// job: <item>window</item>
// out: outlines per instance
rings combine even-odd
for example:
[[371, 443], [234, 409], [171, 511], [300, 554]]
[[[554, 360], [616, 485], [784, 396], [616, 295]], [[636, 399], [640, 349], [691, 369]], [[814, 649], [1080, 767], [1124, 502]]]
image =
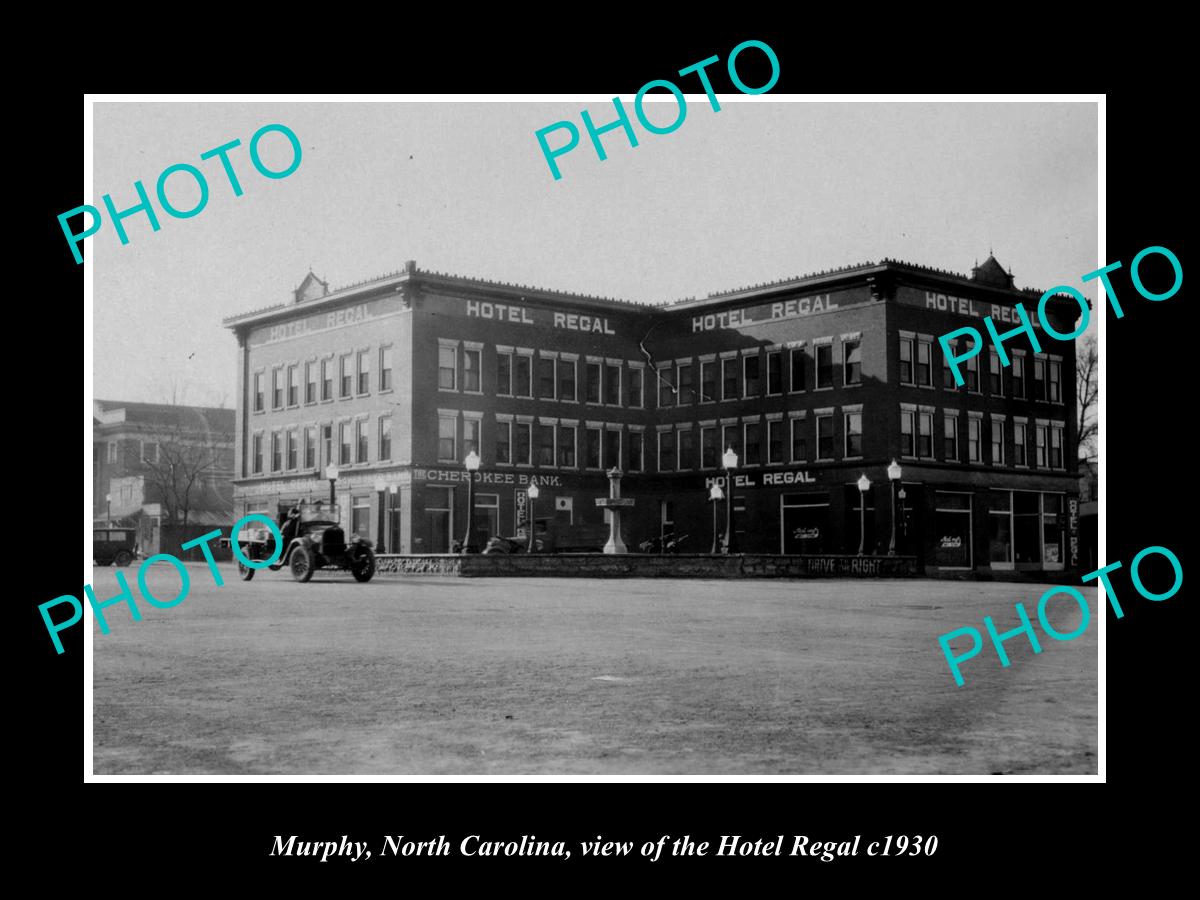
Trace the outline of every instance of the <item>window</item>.
[[272, 456], [272, 471], [275, 472], [281, 471], [282, 467], [282, 435], [278, 432], [273, 432], [271, 436]]
[[1015, 351], [1011, 360], [1012, 366], [1011, 382], [1012, 384], [1012, 394], [1014, 398], [1025, 399], [1025, 359], [1024, 354], [1019, 351]]
[[[480, 434], [481, 420], [475, 417], [468, 417], [464, 415], [463, 424], [463, 454], [464, 458], [472, 452], [481, 454]], [[387, 458], [382, 456], [381, 450], [381, 458]]]
[[717, 400], [717, 389], [716, 385], [717, 373], [717, 362], [715, 360], [701, 362], [701, 402], [713, 402]]
[[495, 454], [496, 462], [507, 464], [512, 462], [511, 453], [511, 421], [507, 420], [498, 420], [496, 424], [496, 439]]
[[680, 405], [694, 403], [695, 397], [693, 367], [690, 363], [678, 365], [677, 377], [678, 391], [678, 401]]
[[284, 404], [283, 381], [283, 369], [276, 368], [272, 372], [272, 388], [273, 392], [272, 403], [272, 409], [282, 409]]
[[1040, 356], [1035, 356], [1034, 363], [1034, 394], [1033, 399], [1037, 401], [1042, 401], [1046, 400], [1046, 395], [1045, 366], [1046, 360]]
[[357, 394], [362, 395], [369, 392], [370, 369], [370, 355], [369, 351], [364, 350], [357, 353]]
[[1046, 453], [1047, 445], [1047, 426], [1043, 424], [1037, 424], [1035, 430], [1035, 463], [1038, 468], [1045, 468], [1047, 461]]
[[845, 413], [844, 419], [845, 437], [845, 447], [844, 456], [848, 458], [863, 456], [862, 437], [862, 412]]
[[572, 425], [559, 425], [557, 441], [558, 465], [562, 467], [574, 468], [576, 464], [576, 427]]
[[798, 392], [806, 390], [806, 351], [802, 346], [790, 350], [790, 392]]
[[921, 411], [918, 415], [918, 455], [924, 458], [933, 458], [933, 440], [932, 436], [933, 426], [933, 411]]
[[760, 358], [758, 353], [743, 356], [743, 374], [744, 394], [745, 398], [754, 398], [760, 395]]
[[585, 468], [596, 469], [601, 468], [601, 429], [597, 427], [586, 427]]
[[261, 474], [263, 470], [263, 434], [254, 434], [252, 442], [252, 474]]
[[639, 366], [637, 367], [630, 367], [628, 371], [629, 380], [628, 405], [631, 408], [642, 408], [644, 404], [644, 370]]
[[538, 372], [538, 395], [540, 399], [554, 400], [556, 396], [556, 358], [543, 356], [538, 358], [537, 364]]
[[605, 440], [604, 455], [605, 465], [609, 468], [616, 467], [621, 469], [621, 433], [620, 429], [610, 428], [605, 430]]
[[675, 458], [676, 454], [675, 443], [675, 435], [673, 427], [658, 431], [658, 471], [664, 472], [675, 470]]
[[621, 367], [618, 365], [606, 364], [605, 369], [605, 403], [612, 406], [621, 406]]
[[989, 519], [989, 562], [993, 568], [1011, 569], [1013, 560], [1012, 553], [1012, 495], [1010, 491], [1002, 490], [991, 490], [990, 495], [988, 521]]
[[675, 394], [673, 380], [673, 370], [671, 366], [667, 365], [658, 367], [656, 371], [657, 375], [658, 393], [658, 408], [667, 408], [671, 406]]
[[333, 428], [331, 424], [322, 425], [322, 437], [324, 452], [324, 461], [327, 466], [333, 463]]
[[923, 340], [917, 342], [917, 354], [916, 383], [920, 386], [932, 386], [931, 357], [931, 345], [929, 341]]
[[982, 461], [981, 454], [981, 434], [982, 418], [971, 416], [968, 420], [968, 461], [974, 463], [978, 463]]
[[298, 468], [299, 460], [299, 455], [298, 436], [294, 430], [289, 430], [286, 437], [287, 443], [287, 470], [294, 470]]
[[392, 345], [387, 345], [380, 348], [380, 359], [379, 390], [382, 391], [392, 390]]
[[1048, 362], [1048, 394], [1050, 402], [1058, 403], [1062, 403], [1061, 386], [1061, 362], [1051, 358]]
[[551, 424], [539, 424], [536, 428], [537, 452], [537, 465], [551, 467], [555, 464], [555, 426]]
[[443, 415], [439, 416], [437, 457], [439, 461], [458, 461], [457, 446], [457, 417]]
[[465, 392], [477, 393], [481, 392], [481, 351], [478, 347], [463, 349], [463, 388]]
[[515, 462], [519, 465], [531, 465], [532, 439], [532, 422], [518, 422], [514, 424], [515, 436]]
[[695, 463], [695, 433], [692, 426], [677, 429], [678, 465], [679, 470], [693, 469]]
[[457, 346], [438, 345], [438, 386], [440, 390], [453, 391], [457, 389]]
[[518, 353], [515, 358], [515, 391], [517, 397], [532, 398], [532, 352]]
[[1045, 569], [1063, 568], [1062, 541], [1062, 527], [1060, 523], [1063, 510], [1063, 494], [1041, 493], [1042, 511], [1042, 561]]
[[949, 389], [956, 389], [957, 385], [955, 383], [950, 361], [951, 355], [957, 355], [957, 340], [952, 340], [948, 342], [950, 349], [942, 353], [943, 365], [943, 387]]
[[947, 411], [944, 416], [944, 459], [948, 461], [959, 461], [958, 417]]
[[496, 390], [498, 396], [512, 396], [512, 368], [513, 356], [511, 352], [497, 351], [497, 371]]
[[453, 516], [453, 492], [452, 488], [426, 487], [425, 510], [430, 539], [428, 553], [448, 553], [451, 547], [452, 535], [454, 529]]
[[972, 532], [972, 518], [973, 496], [969, 493], [935, 491], [935, 526], [938, 542], [935, 553], [935, 561], [938, 567], [946, 569], [970, 569], [973, 563]]
[[152, 463], [157, 463], [159, 458], [159, 443], [151, 441], [143, 441], [141, 444], [141, 458], [143, 462]]
[[717, 430], [714, 426], [701, 427], [701, 464], [702, 468], [710, 469], [718, 467], [719, 448], [717, 438]]
[[317, 402], [317, 367], [315, 362], [310, 361], [305, 363], [305, 404], [311, 404]]
[[1014, 442], [1014, 459], [1013, 461], [1016, 466], [1027, 466], [1027, 433], [1026, 435], [1027, 425], [1023, 422], [1014, 422], [1013, 430]]
[[351, 397], [353, 388], [352, 357], [347, 354], [340, 357], [340, 397], [344, 399]]
[[915, 431], [915, 410], [901, 409], [901, 455], [909, 457], [916, 457]]
[[311, 470], [316, 468], [316, 430], [312, 427], [306, 427], [304, 430], [304, 467]]
[[322, 360], [320, 365], [321, 369], [321, 381], [322, 383], [321, 396], [322, 401], [329, 401], [333, 399], [333, 370], [332, 372], [333, 361], [330, 357]]
[[1063, 426], [1056, 424], [1050, 428], [1050, 467], [1056, 469], [1064, 468], [1063, 453]]
[[784, 423], [782, 419], [768, 420], [768, 464], [780, 464], [784, 462], [784, 450], [785, 446]]
[[989, 393], [995, 396], [1000, 396], [1003, 394], [1002, 385], [1002, 372], [998, 355], [995, 349], [989, 349]]
[[791, 462], [803, 462], [807, 461], [806, 420], [801, 417], [795, 417], [790, 420], [791, 436]]
[[913, 359], [913, 352], [914, 338], [902, 337], [899, 344], [900, 376], [900, 382], [903, 384], [914, 384]]
[[1004, 424], [1002, 419], [993, 418], [991, 422], [991, 461], [993, 465], [1005, 465], [1004, 444]]
[[369, 539], [370, 503], [369, 495], [364, 494], [352, 497], [351, 518], [351, 529], [352, 533], [363, 539]]
[[351, 434], [350, 425], [347, 421], [339, 423], [339, 464], [343, 465], [347, 465], [351, 463]]
[[843, 342], [844, 370], [844, 385], [860, 384], [862, 380], [861, 355], [861, 341], [857, 340]]
[[775, 350], [767, 352], [767, 395], [778, 395], [782, 393], [783, 389], [782, 366], [782, 351]]
[[966, 378], [965, 383], [968, 391], [979, 393], [980, 389], [978, 355], [970, 357], [966, 362]]
[[833, 415], [818, 415], [816, 419], [817, 431], [817, 460], [833, 460]]
[[628, 435], [628, 447], [629, 471], [634, 472], [639, 472], [643, 470], [644, 466], [644, 434], [639, 431], [630, 431]]
[[368, 420], [364, 419], [360, 419], [355, 423], [356, 437], [356, 462], [361, 463], [365, 463], [369, 461], [369, 443]]
[[558, 400], [563, 401], [575, 402], [577, 398], [576, 391], [576, 360], [559, 359], [557, 363], [558, 381]]
[[761, 448], [761, 425], [756, 422], [743, 424], [745, 456], [742, 465], [758, 465], [762, 463]]
[[587, 362], [585, 369], [585, 399], [587, 403], [598, 404], [601, 402], [601, 387], [602, 365], [597, 362]]
[[833, 387], [833, 370], [832, 343], [824, 343], [815, 346], [816, 356], [817, 378], [816, 389]]
[[264, 400], [263, 373], [255, 372], [253, 378], [253, 408], [254, 412], [261, 412], [264, 408]]
[[732, 400], [738, 397], [737, 385], [738, 375], [738, 363], [736, 358], [724, 358], [722, 361], [722, 400]]

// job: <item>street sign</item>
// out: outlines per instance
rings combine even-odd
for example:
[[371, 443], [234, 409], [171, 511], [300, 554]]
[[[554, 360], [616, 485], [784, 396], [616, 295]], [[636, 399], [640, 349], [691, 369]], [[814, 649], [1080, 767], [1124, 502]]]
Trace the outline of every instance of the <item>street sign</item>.
[[633, 507], [635, 504], [635, 498], [610, 498], [596, 498], [595, 503], [597, 507], [609, 508], [618, 507], [622, 508]]

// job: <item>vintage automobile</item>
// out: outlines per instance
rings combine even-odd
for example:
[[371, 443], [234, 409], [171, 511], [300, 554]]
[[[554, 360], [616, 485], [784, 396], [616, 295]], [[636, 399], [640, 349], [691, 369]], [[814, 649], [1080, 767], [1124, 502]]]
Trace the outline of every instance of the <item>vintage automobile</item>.
[[[375, 557], [371, 542], [354, 534], [348, 542], [340, 523], [340, 513], [338, 505], [317, 501], [302, 503], [289, 514], [282, 514], [280, 528], [285, 546], [278, 559], [268, 567], [273, 571], [288, 566], [296, 582], [308, 582], [317, 569], [348, 569], [358, 582], [368, 582], [375, 574]], [[253, 561], [270, 559], [275, 554], [275, 537], [265, 526], [243, 528], [236, 537], [242, 555]], [[245, 565], [238, 560], [239, 575], [243, 581], [250, 581], [257, 570]]]
[[132, 528], [96, 527], [93, 532], [93, 559], [98, 566], [106, 566], [114, 564], [118, 566], [128, 566], [137, 556], [136, 540], [137, 530]]

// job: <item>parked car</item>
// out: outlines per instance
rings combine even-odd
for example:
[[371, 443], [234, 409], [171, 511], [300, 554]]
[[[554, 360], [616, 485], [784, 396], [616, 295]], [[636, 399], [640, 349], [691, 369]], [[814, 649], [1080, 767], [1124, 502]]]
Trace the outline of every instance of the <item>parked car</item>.
[[137, 530], [132, 528], [118, 528], [106, 527], [93, 530], [93, 560], [97, 565], [104, 566], [115, 564], [119, 566], [128, 566], [138, 555], [136, 542]]
[[[584, 523], [572, 525], [558, 524], [549, 519], [539, 519], [536, 524], [535, 553], [601, 553], [609, 537], [609, 526], [602, 523]], [[515, 537], [493, 536], [484, 547], [483, 553], [511, 553], [528, 552], [528, 541], [525, 530], [521, 528]]]
[[[280, 529], [284, 542], [284, 549], [277, 560], [269, 566], [272, 571], [288, 566], [296, 582], [307, 583], [317, 569], [332, 569], [349, 570], [358, 582], [368, 582], [375, 574], [375, 558], [372, 542], [355, 535], [348, 541], [340, 524], [340, 510], [338, 505], [320, 502], [305, 502], [280, 516]], [[269, 560], [275, 554], [275, 537], [267, 527], [243, 528], [236, 537], [240, 551], [249, 561]], [[251, 580], [257, 570], [238, 561], [239, 576], [245, 581]]]

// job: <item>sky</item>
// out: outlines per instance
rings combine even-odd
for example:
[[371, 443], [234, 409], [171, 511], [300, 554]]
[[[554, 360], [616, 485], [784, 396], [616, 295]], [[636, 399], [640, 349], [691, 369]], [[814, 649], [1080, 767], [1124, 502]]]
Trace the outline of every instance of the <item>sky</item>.
[[[94, 396], [101, 399], [236, 406], [237, 347], [222, 318], [287, 301], [310, 268], [334, 289], [401, 269], [407, 259], [428, 270], [656, 304], [885, 257], [966, 273], [992, 251], [1021, 287], [1075, 286], [1094, 303], [1096, 282], [1080, 285], [1080, 276], [1108, 262], [1097, 258], [1097, 115], [1095, 103], [808, 103], [721, 95], [717, 113], [703, 95], [689, 96], [684, 123], [670, 135], [649, 134], [632, 114], [632, 97], [623, 97], [639, 142], [632, 148], [620, 128], [602, 136], [608, 159], [598, 160], [579, 117], [586, 107], [598, 127], [616, 118], [611, 99], [486, 103], [97, 103], [94, 108], [92, 206], [108, 193], [118, 211], [136, 205], [135, 180], [153, 197], [159, 173], [174, 163], [190, 163], [205, 173], [210, 193], [206, 208], [190, 219], [171, 218], [154, 202], [162, 229], [154, 233], [143, 213], [124, 219], [130, 243], [122, 246], [108, 219], [83, 250], [94, 273]], [[257, 174], [247, 152], [252, 134], [271, 122], [289, 126], [302, 142], [302, 161], [294, 173], [276, 181]], [[581, 144], [557, 160], [563, 177], [554, 181], [534, 133], [564, 119], [580, 128]], [[200, 153], [240, 138], [230, 157], [245, 193], [235, 198], [218, 160], [200, 161]], [[167, 180], [168, 199], [181, 210], [192, 207], [200, 194], [185, 173]], [[282, 170], [292, 158], [285, 137], [270, 133], [260, 145], [265, 165]], [[677, 112], [672, 98], [646, 105], [650, 120], [665, 126]], [[561, 130], [548, 138], [555, 148], [567, 136]]]

